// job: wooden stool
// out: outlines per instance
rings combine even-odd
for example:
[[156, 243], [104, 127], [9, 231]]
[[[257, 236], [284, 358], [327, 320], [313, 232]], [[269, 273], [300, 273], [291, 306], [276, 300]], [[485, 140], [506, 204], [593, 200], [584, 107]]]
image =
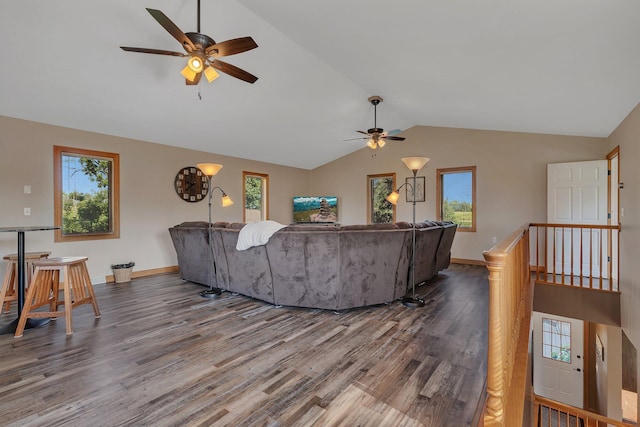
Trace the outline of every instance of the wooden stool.
[[[18, 281], [17, 266], [18, 254], [10, 254], [3, 257], [3, 259], [9, 261], [2, 286], [0, 289], [0, 313], [1, 315], [4, 307], [4, 312], [8, 312], [10, 309], [11, 302], [17, 300], [17, 291]], [[29, 252], [25, 253], [26, 274], [26, 289], [31, 279], [33, 271], [33, 261], [48, 257], [52, 253], [47, 251], [41, 252]]]
[[[26, 296], [24, 306], [16, 328], [15, 337], [21, 337], [28, 318], [43, 318], [50, 317], [54, 319], [60, 316], [65, 316], [66, 324], [66, 334], [70, 336], [73, 332], [72, 327], [72, 309], [78, 305], [92, 303], [95, 317], [99, 318], [100, 314], [92, 285], [86, 266], [87, 257], [62, 257], [36, 261], [32, 262], [35, 268], [33, 279]], [[64, 300], [59, 299], [60, 274], [61, 270], [63, 274], [62, 288]], [[33, 311], [38, 308], [49, 305], [49, 311]], [[58, 310], [60, 305], [64, 305], [64, 310]]]

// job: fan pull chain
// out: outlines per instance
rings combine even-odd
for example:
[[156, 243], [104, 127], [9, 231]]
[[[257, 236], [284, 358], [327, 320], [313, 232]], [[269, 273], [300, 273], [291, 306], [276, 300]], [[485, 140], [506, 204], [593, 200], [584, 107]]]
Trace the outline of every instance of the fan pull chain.
[[201, 93], [200, 91], [200, 87], [198, 90], [198, 95], [200, 102], [202, 99]]

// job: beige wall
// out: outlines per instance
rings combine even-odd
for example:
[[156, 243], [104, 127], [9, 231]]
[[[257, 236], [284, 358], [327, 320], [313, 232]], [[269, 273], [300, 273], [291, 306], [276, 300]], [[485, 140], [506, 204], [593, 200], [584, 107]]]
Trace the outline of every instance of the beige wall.
[[[603, 138], [593, 138], [416, 126], [404, 132], [405, 142], [390, 142], [381, 150], [374, 151], [365, 148], [311, 171], [311, 187], [314, 194], [331, 194], [339, 197], [339, 222], [348, 224], [366, 222], [366, 175], [395, 172], [399, 186], [411, 173], [399, 159], [409, 156], [425, 156], [432, 159], [417, 175], [426, 177], [426, 202], [416, 204], [416, 220], [435, 219], [436, 169], [461, 166], [477, 166], [477, 233], [461, 232], [456, 235], [451, 255], [456, 258], [482, 260], [482, 251], [491, 248], [493, 236], [500, 240], [518, 227], [529, 221], [546, 221], [546, 164], [551, 163], [604, 159], [607, 153], [607, 141]], [[403, 195], [398, 204], [396, 220], [410, 221], [412, 216], [412, 203], [405, 203]]]
[[[621, 350], [622, 346], [622, 330], [618, 327], [600, 324], [592, 324], [594, 331], [593, 338], [595, 341], [595, 334], [599, 337], [604, 350], [604, 361], [593, 354], [595, 364], [596, 412], [611, 418], [618, 420], [622, 420], [622, 400], [621, 396], [622, 382], [622, 354]], [[589, 347], [595, 348], [595, 344]]]
[[[640, 103], [635, 108], [610, 136], [608, 140], [609, 150], [620, 147], [620, 181], [624, 183], [624, 187], [620, 192], [620, 208], [624, 210], [624, 216], [619, 217], [622, 228], [620, 235], [620, 278], [621, 300], [621, 317], [622, 327], [629, 339], [636, 349], [640, 348], [640, 295], [640, 263], [638, 263], [638, 244], [640, 240], [640, 169], [637, 164], [640, 157]], [[637, 366], [640, 372], [640, 358]], [[640, 398], [637, 405], [640, 407]]]
[[[217, 220], [240, 221], [242, 217], [241, 196], [242, 170], [270, 174], [270, 218], [283, 223], [291, 223], [291, 199], [293, 195], [316, 194], [339, 196], [339, 221], [344, 224], [366, 223], [366, 175], [395, 171], [399, 186], [410, 173], [399, 159], [406, 156], [423, 155], [432, 159], [418, 174], [426, 176], [426, 202], [416, 204], [416, 220], [435, 219], [435, 176], [437, 168], [475, 165], [477, 169], [477, 233], [457, 233], [452, 254], [455, 258], [482, 260], [482, 251], [491, 247], [493, 236], [499, 240], [526, 221], [544, 221], [546, 217], [546, 167], [547, 163], [577, 161], [605, 158], [608, 149], [606, 139], [417, 126], [404, 132], [407, 141], [389, 144], [381, 150], [373, 151], [365, 148], [311, 171], [210, 154], [8, 118], [0, 117], [0, 140], [3, 156], [0, 160], [2, 225], [50, 224], [53, 220], [52, 145], [65, 145], [116, 152], [121, 154], [121, 239], [112, 241], [53, 244], [52, 232], [34, 232], [27, 236], [27, 250], [52, 248], [55, 253], [63, 255], [84, 254], [91, 256], [90, 267], [92, 275], [110, 275], [109, 264], [133, 259], [138, 270], [176, 265], [175, 255], [166, 231], [169, 226], [185, 220], [206, 219], [206, 202], [191, 204], [179, 201], [173, 190], [172, 182], [179, 167], [206, 161], [222, 163], [224, 167], [214, 179], [237, 203], [226, 209], [214, 205], [213, 217]], [[1, 253], [15, 252], [15, 235], [0, 235]], [[400, 200], [396, 219], [411, 221], [411, 204]], [[32, 186], [32, 195], [21, 194], [25, 183]], [[23, 207], [32, 207], [32, 217], [23, 216]]]
[[[177, 171], [182, 167], [202, 162], [222, 163], [224, 167], [214, 178], [214, 184], [222, 187], [236, 203], [224, 210], [219, 203], [219, 192], [214, 193], [213, 220], [242, 221], [242, 170], [269, 174], [270, 194], [270, 219], [289, 224], [292, 218], [292, 196], [309, 192], [309, 171], [166, 146], [9, 118], [0, 115], [0, 226], [37, 225], [53, 225], [53, 145], [71, 146], [110, 152], [120, 153], [120, 239], [82, 242], [54, 243], [52, 230], [26, 233], [26, 251], [49, 250], [56, 256], [84, 255], [89, 257], [89, 271], [95, 283], [105, 282], [104, 276], [112, 274], [110, 267], [112, 263], [135, 261], [135, 270], [144, 270], [177, 265], [176, 257], [167, 228], [186, 220], [207, 220], [208, 214], [207, 202], [189, 203], [180, 200], [174, 191], [173, 182]], [[16, 233], [0, 233], [0, 254], [5, 255], [17, 251]], [[23, 194], [23, 185], [32, 185], [32, 194]], [[31, 207], [31, 216], [23, 216], [23, 207]], [[4, 274], [4, 263], [1, 264], [0, 274]]]

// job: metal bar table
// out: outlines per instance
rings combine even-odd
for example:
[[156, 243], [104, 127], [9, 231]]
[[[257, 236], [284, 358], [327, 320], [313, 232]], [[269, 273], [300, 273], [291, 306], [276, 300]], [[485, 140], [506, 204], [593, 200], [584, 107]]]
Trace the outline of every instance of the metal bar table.
[[[0, 232], [17, 232], [18, 250], [17, 268], [18, 280], [18, 290], [17, 288], [18, 300], [17, 307], [18, 313], [17, 318], [7, 325], [0, 327], [0, 334], [14, 334], [16, 327], [23, 308], [25, 296], [26, 267], [25, 262], [25, 232], [34, 231], [40, 231], [61, 229], [59, 226], [17, 226], [15, 227], [0, 227]], [[51, 319], [28, 319], [25, 329], [34, 328], [47, 323]]]

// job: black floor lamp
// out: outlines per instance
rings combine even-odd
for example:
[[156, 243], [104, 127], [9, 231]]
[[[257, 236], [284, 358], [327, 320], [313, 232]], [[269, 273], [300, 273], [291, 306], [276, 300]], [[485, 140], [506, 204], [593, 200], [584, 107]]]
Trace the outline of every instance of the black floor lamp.
[[200, 296], [207, 298], [214, 298], [218, 296], [222, 293], [222, 290], [213, 286], [213, 281], [214, 263], [212, 245], [212, 217], [211, 213], [212, 209], [212, 195], [214, 189], [219, 189], [222, 194], [222, 207], [226, 207], [230, 206], [234, 203], [228, 195], [219, 186], [213, 187], [212, 184], [212, 178], [223, 166], [219, 164], [205, 163], [200, 163], [196, 165], [208, 178], [208, 262], [208, 281], [209, 289], [200, 292]]
[[412, 198], [413, 217], [412, 224], [412, 273], [411, 277], [412, 295], [403, 297], [402, 302], [405, 306], [414, 308], [417, 307], [423, 307], [425, 304], [424, 300], [416, 297], [415, 292], [415, 271], [416, 237], [416, 192], [417, 172], [431, 159], [424, 157], [406, 157], [401, 159], [405, 164], [413, 173], [413, 185], [407, 183], [403, 184], [385, 198], [392, 204], [396, 205], [399, 198], [399, 190], [406, 185], [411, 188]]

